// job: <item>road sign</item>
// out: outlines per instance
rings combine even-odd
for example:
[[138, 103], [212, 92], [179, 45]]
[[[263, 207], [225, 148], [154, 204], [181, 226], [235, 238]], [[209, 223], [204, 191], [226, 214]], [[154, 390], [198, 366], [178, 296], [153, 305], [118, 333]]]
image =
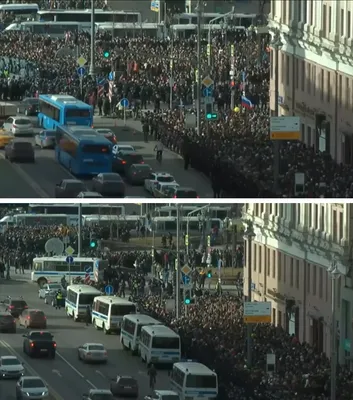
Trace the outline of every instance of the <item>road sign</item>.
[[70, 246], [69, 246], [65, 249], [65, 253], [70, 256], [72, 256], [74, 254], [75, 250]]
[[120, 100], [120, 103], [122, 107], [127, 108], [129, 106], [129, 102], [128, 99], [124, 98]]
[[113, 290], [113, 286], [109, 285], [105, 286], [105, 290], [104, 288], [106, 294], [109, 295], [113, 294], [114, 288]]
[[244, 323], [271, 323], [271, 302], [244, 302]]
[[188, 265], [184, 265], [181, 269], [181, 272], [186, 275], [189, 275], [190, 271], [191, 273], [191, 269]]
[[212, 97], [213, 93], [213, 88], [211, 87], [207, 87], [203, 89], [203, 93], [204, 97]]
[[188, 275], [184, 274], [182, 274], [182, 281], [184, 285], [188, 285], [189, 284], [191, 279], [190, 278]]
[[202, 84], [207, 88], [213, 85], [214, 81], [213, 80], [210, 76], [206, 76], [202, 81]]
[[74, 260], [75, 259], [71, 256], [67, 256], [66, 258], [66, 262], [70, 264], [72, 264]]
[[109, 80], [112, 81], [115, 79], [115, 73], [116, 72], [113, 71], [109, 72], [108, 77]]
[[153, 0], [155, 1], [151, 1], [151, 5], [150, 6], [151, 11], [155, 12], [159, 12], [160, 10], [160, 0]]
[[97, 77], [97, 85], [100, 86], [104, 86], [106, 82], [106, 79], [103, 77]]
[[279, 117], [270, 117], [270, 140], [301, 140], [300, 123], [300, 117], [284, 116]]
[[77, 70], [77, 74], [81, 77], [83, 77], [85, 75], [86, 71], [87, 70], [83, 67], [79, 67]]
[[58, 238], [50, 238], [45, 244], [45, 251], [48, 253], [52, 253], [56, 255], [62, 255], [64, 251], [64, 243]]
[[88, 274], [92, 272], [92, 267], [90, 266], [85, 266], [85, 272]]
[[83, 67], [87, 62], [87, 61], [84, 57], [80, 56], [77, 60], [77, 65], [78, 63], [79, 67]]

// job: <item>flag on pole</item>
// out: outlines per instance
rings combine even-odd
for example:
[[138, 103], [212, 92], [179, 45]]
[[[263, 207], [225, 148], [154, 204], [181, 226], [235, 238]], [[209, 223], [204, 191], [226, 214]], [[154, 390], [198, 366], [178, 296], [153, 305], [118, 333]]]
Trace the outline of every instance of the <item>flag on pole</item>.
[[245, 96], [241, 96], [241, 103], [242, 107], [249, 109], [253, 109], [254, 107], [253, 103]]

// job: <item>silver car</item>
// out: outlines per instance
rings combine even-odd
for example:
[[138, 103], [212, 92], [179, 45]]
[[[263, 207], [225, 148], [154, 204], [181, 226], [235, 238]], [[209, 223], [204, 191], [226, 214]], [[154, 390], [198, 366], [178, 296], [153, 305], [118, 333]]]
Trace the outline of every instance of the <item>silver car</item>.
[[53, 297], [59, 289], [62, 291], [64, 290], [61, 284], [57, 283], [47, 283], [49, 284], [44, 284], [38, 291], [38, 295], [39, 299], [43, 299], [45, 300], [45, 304], [49, 304], [51, 300], [51, 297]]
[[50, 130], [41, 130], [35, 137], [35, 145], [40, 147], [43, 149], [53, 149], [55, 148], [56, 140], [56, 131]]
[[30, 119], [26, 117], [20, 116], [14, 116], [6, 119], [3, 125], [3, 128], [8, 131], [12, 133], [14, 136], [19, 135], [32, 135], [33, 133], [33, 127]]
[[34, 400], [45, 399], [49, 397], [49, 391], [46, 385], [40, 377], [32, 376], [24, 376], [19, 379], [16, 385], [16, 400], [22, 400], [27, 399]]
[[103, 363], [107, 362], [108, 357], [107, 352], [103, 344], [95, 343], [87, 343], [83, 345], [78, 347], [78, 359], [83, 361], [86, 362], [98, 362]]
[[0, 359], [0, 378], [3, 379], [10, 378], [8, 379], [15, 378], [17, 379], [23, 376], [25, 371], [22, 363], [14, 356], [1, 356]]

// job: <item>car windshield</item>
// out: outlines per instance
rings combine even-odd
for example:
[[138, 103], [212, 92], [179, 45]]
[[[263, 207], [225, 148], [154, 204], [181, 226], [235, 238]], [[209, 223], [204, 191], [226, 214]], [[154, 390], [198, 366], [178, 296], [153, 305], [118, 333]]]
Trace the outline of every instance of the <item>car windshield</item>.
[[1, 364], [2, 365], [8, 365], [6, 366], [15, 365], [21, 365], [20, 361], [19, 360], [15, 358], [10, 358], [12, 359], [2, 359]]
[[135, 380], [131, 378], [120, 378], [119, 380], [119, 384], [122, 385], [130, 386], [135, 385]]
[[41, 340], [52, 341], [53, 337], [52, 336], [49, 332], [32, 332], [30, 336], [31, 340]]
[[23, 142], [15, 142], [14, 144], [13, 142], [13, 147], [18, 150], [21, 149], [31, 149], [32, 147], [33, 146], [29, 143]]
[[45, 387], [45, 386], [44, 382], [40, 379], [24, 379], [23, 384], [23, 388], [41, 388]]
[[195, 198], [197, 197], [197, 193], [195, 191], [191, 191], [177, 190], [177, 197], [180, 198]]
[[103, 351], [105, 350], [103, 346], [101, 345], [90, 345], [88, 346], [90, 351]]
[[118, 149], [119, 147], [119, 151], [130, 152], [134, 152], [135, 150], [135, 149], [129, 146], [119, 146]]
[[97, 297], [97, 294], [80, 294], [79, 297], [79, 305], [92, 305], [95, 297]]
[[66, 187], [70, 190], [82, 189], [84, 186], [82, 182], [70, 182], [68, 183], [67, 183]]
[[170, 182], [174, 182], [174, 178], [171, 176], [157, 176], [157, 181], [160, 182], [166, 183]]
[[12, 304], [15, 308], [24, 308], [28, 305], [27, 304], [25, 301], [21, 300], [14, 300], [13, 299]]
[[44, 318], [45, 316], [43, 312], [41, 311], [31, 311], [30, 314], [31, 317], [34, 318]]
[[163, 398], [163, 400], [180, 400], [179, 396], [177, 395], [164, 395]]
[[26, 125], [30, 124], [30, 121], [25, 119], [17, 119], [13, 122], [17, 125]]

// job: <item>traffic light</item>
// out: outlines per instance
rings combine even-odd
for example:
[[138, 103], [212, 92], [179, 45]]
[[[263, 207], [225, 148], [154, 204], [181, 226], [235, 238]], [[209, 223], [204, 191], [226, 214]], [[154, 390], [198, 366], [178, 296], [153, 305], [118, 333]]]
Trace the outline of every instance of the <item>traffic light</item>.
[[94, 249], [97, 248], [98, 244], [98, 241], [95, 235], [93, 234], [91, 234], [90, 237], [90, 248]]
[[110, 52], [107, 50], [106, 49], [103, 53], [104, 58], [109, 58], [110, 56]]
[[190, 305], [191, 303], [191, 299], [189, 295], [186, 295], [184, 301], [184, 302], [186, 305]]
[[213, 109], [213, 104], [209, 103], [210, 104], [206, 104], [205, 111], [206, 120], [211, 121], [216, 120], [218, 119], [218, 115]]
[[212, 272], [210, 269], [207, 273], [207, 278], [212, 278]]

